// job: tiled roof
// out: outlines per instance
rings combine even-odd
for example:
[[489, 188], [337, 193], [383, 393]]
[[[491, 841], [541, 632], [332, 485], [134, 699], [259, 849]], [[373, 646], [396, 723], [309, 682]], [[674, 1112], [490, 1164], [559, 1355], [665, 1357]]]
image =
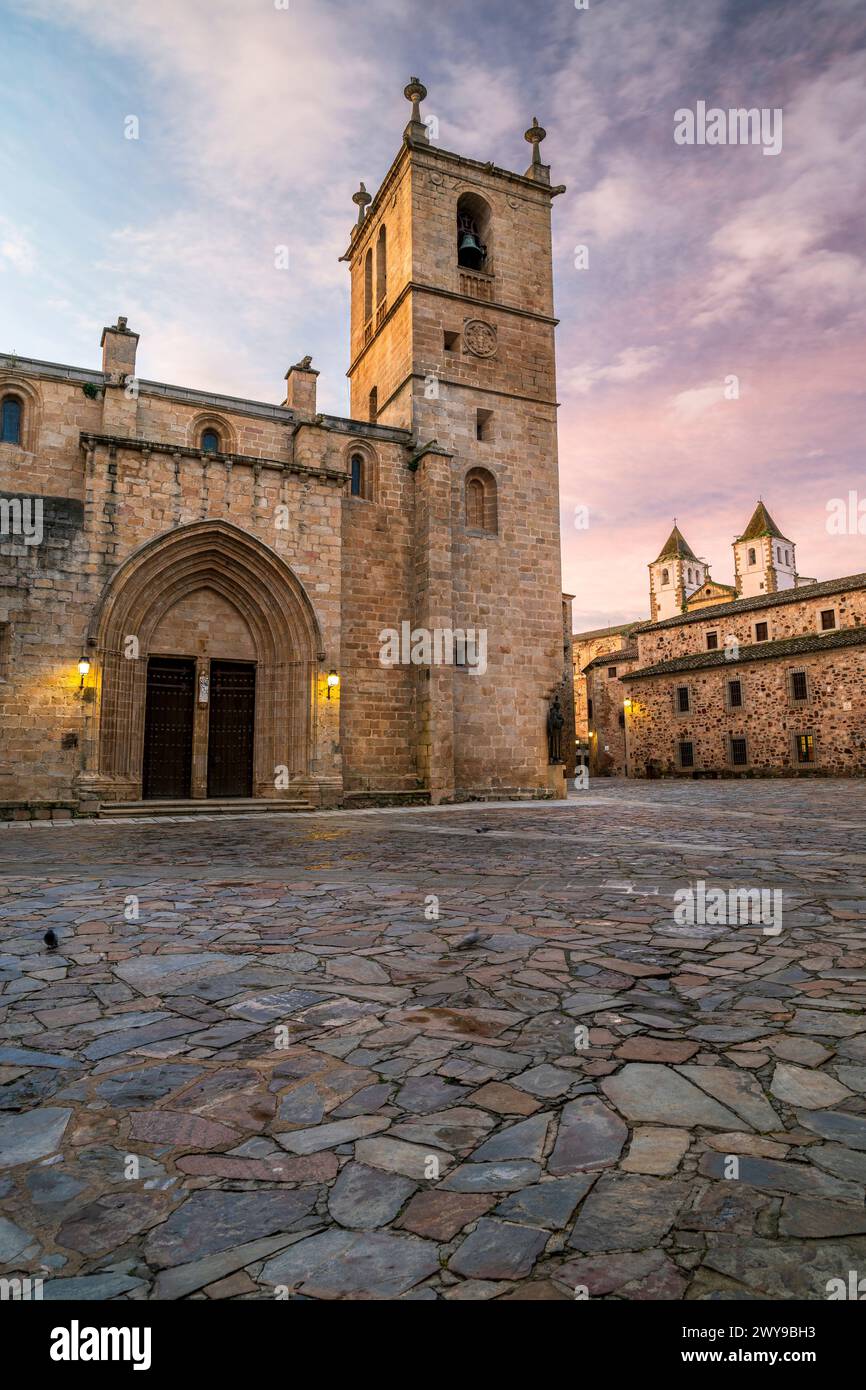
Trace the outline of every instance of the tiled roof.
[[652, 631], [674, 627], [679, 625], [710, 620], [736, 614], [839, 593], [866, 588], [866, 572], [853, 575], [744, 599], [739, 599], [730, 603], [707, 606], [647, 625], [643, 630]]
[[622, 634], [629, 634], [645, 620], [633, 620], [635, 621], [615, 626], [611, 626], [583, 632], [571, 634], [574, 643], [593, 640]]
[[744, 533], [736, 539], [742, 541], [761, 538], [767, 535], [790, 542], [790, 538], [784, 536], [773, 520], [763, 502], [759, 501]]
[[623, 664], [628, 661], [637, 660], [639, 650], [635, 647], [619, 649], [596, 657], [583, 668], [584, 673], [597, 666], [610, 666]]
[[669, 558], [679, 558], [694, 561], [698, 561], [676, 524], [675, 524], [671, 533], [656, 561]]
[[737, 658], [727, 657], [723, 649], [697, 653], [660, 662], [628, 673], [627, 678], [631, 680], [708, 668], [740, 665], [763, 660], [818, 653], [828, 649], [866, 646], [866, 625], [821, 633], [809, 634], [740, 647]]

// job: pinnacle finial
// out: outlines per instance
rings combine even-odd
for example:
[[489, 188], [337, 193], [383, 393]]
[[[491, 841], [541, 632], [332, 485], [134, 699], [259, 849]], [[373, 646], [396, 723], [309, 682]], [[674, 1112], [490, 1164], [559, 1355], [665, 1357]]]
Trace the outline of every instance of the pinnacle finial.
[[537, 117], [533, 116], [532, 125], [524, 134], [524, 139], [532, 145], [532, 160], [530, 168], [527, 172], [527, 176], [543, 181], [548, 181], [547, 167], [542, 162], [540, 150], [540, 144], [546, 137], [547, 132], [538, 122]]
[[364, 182], [361, 180], [359, 189], [356, 193], [352, 195], [352, 200], [358, 207], [358, 226], [365, 220], [367, 206], [372, 202], [372, 197], [367, 191]]
[[420, 103], [427, 97], [427, 90], [417, 77], [412, 76], [408, 85], [404, 89], [404, 95], [412, 104], [412, 114], [404, 133], [409, 140], [424, 143], [428, 143], [428, 135], [427, 128], [421, 116]]

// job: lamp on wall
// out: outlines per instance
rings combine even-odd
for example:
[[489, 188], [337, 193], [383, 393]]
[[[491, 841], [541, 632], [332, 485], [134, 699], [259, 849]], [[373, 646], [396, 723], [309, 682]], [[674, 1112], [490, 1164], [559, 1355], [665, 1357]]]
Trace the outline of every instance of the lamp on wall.
[[340, 678], [336, 670], [333, 669], [329, 671], [327, 678], [327, 699], [330, 700], [332, 688], [337, 688], [340, 683]]
[[89, 674], [91, 665], [90, 661], [86, 656], [82, 655], [78, 662], [78, 670], [81, 678], [79, 689], [83, 689], [86, 676]]

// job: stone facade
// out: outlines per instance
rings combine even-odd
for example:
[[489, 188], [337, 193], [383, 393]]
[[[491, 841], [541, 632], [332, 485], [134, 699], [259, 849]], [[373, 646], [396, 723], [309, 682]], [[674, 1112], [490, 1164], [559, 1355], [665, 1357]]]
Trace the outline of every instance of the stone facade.
[[[352, 283], [350, 369], [353, 419], [318, 414], [315, 371], [307, 357], [288, 371], [285, 402], [272, 405], [141, 380], [136, 375], [137, 338], [123, 318], [103, 332], [101, 371], [0, 356], [0, 395], [21, 403], [20, 437], [0, 445], [0, 720], [0, 806], [69, 810], [140, 799], [151, 657], [195, 663], [189, 797], [208, 797], [210, 671], [214, 661], [246, 663], [256, 670], [251, 793], [307, 805], [351, 804], [368, 799], [562, 794], [562, 770], [548, 768], [545, 719], [549, 698], [564, 685], [559, 536], [550, 210], [554, 193], [546, 167], [535, 161], [523, 176], [438, 150], [414, 118], [385, 182], [353, 233], [347, 254]], [[404, 625], [437, 633], [485, 632], [486, 661], [461, 660], [446, 644], [444, 661], [383, 663], [381, 633]], [[485, 213], [490, 258], [479, 275], [458, 266], [457, 203], [466, 195]]]
[[638, 628], [635, 632], [636, 654], [622, 678], [626, 749], [624, 770], [631, 776], [770, 775], [866, 775], [866, 573], [798, 589], [790, 588]]
[[633, 645], [610, 650], [598, 656], [585, 667], [584, 679], [587, 693], [588, 721], [588, 764], [590, 775], [628, 775], [625, 713], [625, 700], [627, 692], [624, 682], [627, 675], [637, 664], [637, 649]]
[[578, 760], [594, 773], [624, 771], [624, 748], [619, 747], [623, 739], [618, 719], [612, 710], [611, 700], [615, 687], [610, 685], [609, 668], [615, 665], [620, 676], [623, 668], [623, 650], [630, 648], [630, 634], [638, 624], [630, 623], [613, 627], [586, 631], [572, 636], [572, 660], [575, 698], [575, 735]]

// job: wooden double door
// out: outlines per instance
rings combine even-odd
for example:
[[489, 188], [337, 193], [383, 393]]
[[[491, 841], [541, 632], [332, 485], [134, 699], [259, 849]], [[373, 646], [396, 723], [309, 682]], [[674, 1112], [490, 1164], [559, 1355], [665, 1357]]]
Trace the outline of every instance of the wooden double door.
[[[254, 663], [211, 660], [206, 694], [201, 687], [195, 659], [187, 658], [151, 657], [148, 662], [143, 765], [143, 798], [148, 799], [190, 799], [196, 729], [207, 730], [207, 796], [211, 798], [252, 796], [256, 671]], [[204, 696], [208, 705], [206, 725], [196, 718], [197, 702]]]

